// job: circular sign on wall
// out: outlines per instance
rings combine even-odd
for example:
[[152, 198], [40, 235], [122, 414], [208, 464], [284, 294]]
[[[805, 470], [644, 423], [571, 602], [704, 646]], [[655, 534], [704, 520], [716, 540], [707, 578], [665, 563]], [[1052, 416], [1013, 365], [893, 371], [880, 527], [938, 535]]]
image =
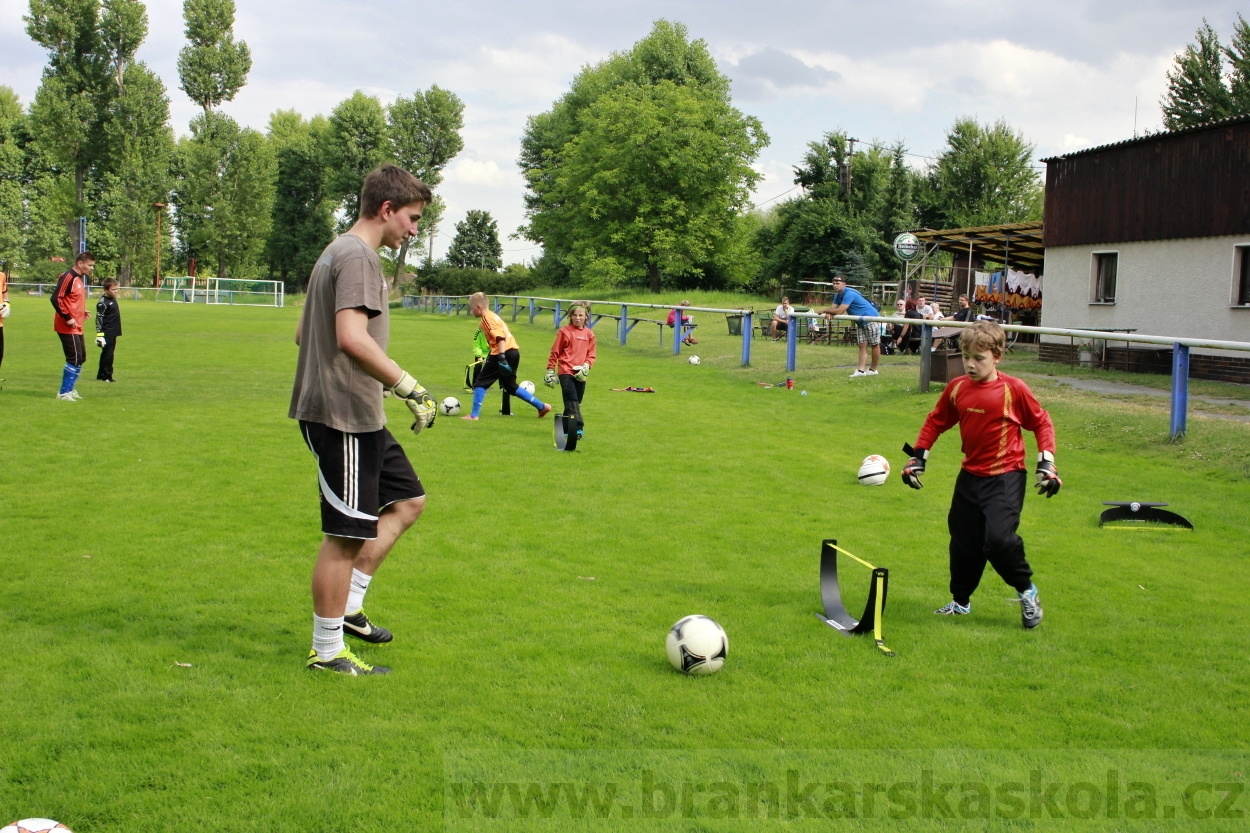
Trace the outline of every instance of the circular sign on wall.
[[922, 250], [922, 245], [920, 239], [914, 234], [909, 232], [905, 232], [898, 235], [894, 240], [893, 247], [895, 254], [901, 259], [905, 261], [910, 261], [919, 255]]

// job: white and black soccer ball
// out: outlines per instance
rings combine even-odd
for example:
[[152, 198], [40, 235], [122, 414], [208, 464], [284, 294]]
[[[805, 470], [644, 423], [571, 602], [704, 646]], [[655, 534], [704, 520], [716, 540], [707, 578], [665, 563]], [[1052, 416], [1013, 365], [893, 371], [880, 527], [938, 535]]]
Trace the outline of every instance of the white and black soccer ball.
[[666, 640], [667, 655], [674, 668], [690, 675], [708, 675], [716, 672], [724, 665], [728, 651], [728, 638], [723, 628], [711, 618], [700, 615], [692, 615], [681, 618], [670, 630]]
[[518, 386], [520, 388], [531, 394], [535, 393], [536, 387], [532, 381], [526, 380], [521, 382]]
[[458, 415], [461, 411], [461, 403], [456, 397], [447, 397], [440, 403], [439, 410], [442, 415], [451, 416]]
[[701, 360], [699, 356], [693, 355], [688, 358], [688, 363], [692, 365], [697, 365], [701, 364]]
[[885, 483], [890, 472], [890, 465], [887, 459], [880, 455], [873, 454], [864, 459], [858, 472], [858, 480], [861, 485], [872, 486], [879, 486]]
[[68, 827], [54, 820], [37, 818], [16, 821], [0, 829], [0, 833], [44, 833], [48, 831], [59, 831], [63, 833], [72, 833]]

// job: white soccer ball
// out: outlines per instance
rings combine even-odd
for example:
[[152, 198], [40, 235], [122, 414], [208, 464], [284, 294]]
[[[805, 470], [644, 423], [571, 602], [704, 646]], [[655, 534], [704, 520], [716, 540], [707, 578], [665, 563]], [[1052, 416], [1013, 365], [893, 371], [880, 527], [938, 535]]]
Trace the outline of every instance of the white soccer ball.
[[701, 361], [698, 355], [693, 355], [688, 358], [688, 363], [692, 365], [700, 365]]
[[681, 618], [670, 630], [666, 640], [667, 655], [674, 668], [690, 675], [709, 675], [719, 670], [726, 660], [728, 651], [728, 638], [722, 627], [710, 618], [700, 615], [692, 615]]
[[58, 822], [48, 819], [32, 818], [14, 822], [0, 829], [0, 833], [44, 833], [44, 831], [62, 831], [70, 833], [70, 828]]
[[890, 466], [888, 460], [882, 456], [873, 454], [864, 459], [858, 472], [858, 480], [861, 485], [872, 486], [883, 485], [887, 479], [890, 472]]
[[461, 403], [454, 397], [446, 397], [440, 404], [440, 413], [447, 416], [454, 416], [459, 414], [461, 410]]
[[522, 389], [531, 394], [535, 393], [536, 387], [532, 381], [526, 380], [520, 383], [518, 387]]

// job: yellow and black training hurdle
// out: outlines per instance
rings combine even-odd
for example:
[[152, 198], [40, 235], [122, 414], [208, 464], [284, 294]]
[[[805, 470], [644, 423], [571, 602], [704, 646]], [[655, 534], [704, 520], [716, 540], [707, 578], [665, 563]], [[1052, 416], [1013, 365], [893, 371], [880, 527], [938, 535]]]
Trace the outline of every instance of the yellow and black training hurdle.
[[[876, 646], [884, 655], [892, 657], [897, 655], [885, 645], [882, 634], [883, 620], [888, 584], [888, 569], [875, 566], [844, 549], [838, 547], [836, 539], [826, 539], [822, 543], [820, 574], [820, 587], [824, 614], [814, 614], [831, 627], [848, 637], [869, 632], [873, 633]], [[864, 613], [858, 620], [849, 614], [842, 599], [838, 571], [838, 556], [839, 552], [872, 571], [870, 585]]]

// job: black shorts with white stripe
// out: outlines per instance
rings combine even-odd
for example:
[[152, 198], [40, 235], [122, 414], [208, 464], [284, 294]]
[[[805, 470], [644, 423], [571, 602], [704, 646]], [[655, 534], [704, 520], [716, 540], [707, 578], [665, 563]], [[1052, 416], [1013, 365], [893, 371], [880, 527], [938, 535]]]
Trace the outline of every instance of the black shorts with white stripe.
[[387, 429], [362, 433], [345, 433], [321, 424], [300, 420], [300, 428], [305, 441], [317, 460], [322, 526], [322, 532], [327, 535], [369, 540], [376, 539], [378, 515], [387, 507], [397, 502], [425, 496], [425, 489], [402, 448]]

